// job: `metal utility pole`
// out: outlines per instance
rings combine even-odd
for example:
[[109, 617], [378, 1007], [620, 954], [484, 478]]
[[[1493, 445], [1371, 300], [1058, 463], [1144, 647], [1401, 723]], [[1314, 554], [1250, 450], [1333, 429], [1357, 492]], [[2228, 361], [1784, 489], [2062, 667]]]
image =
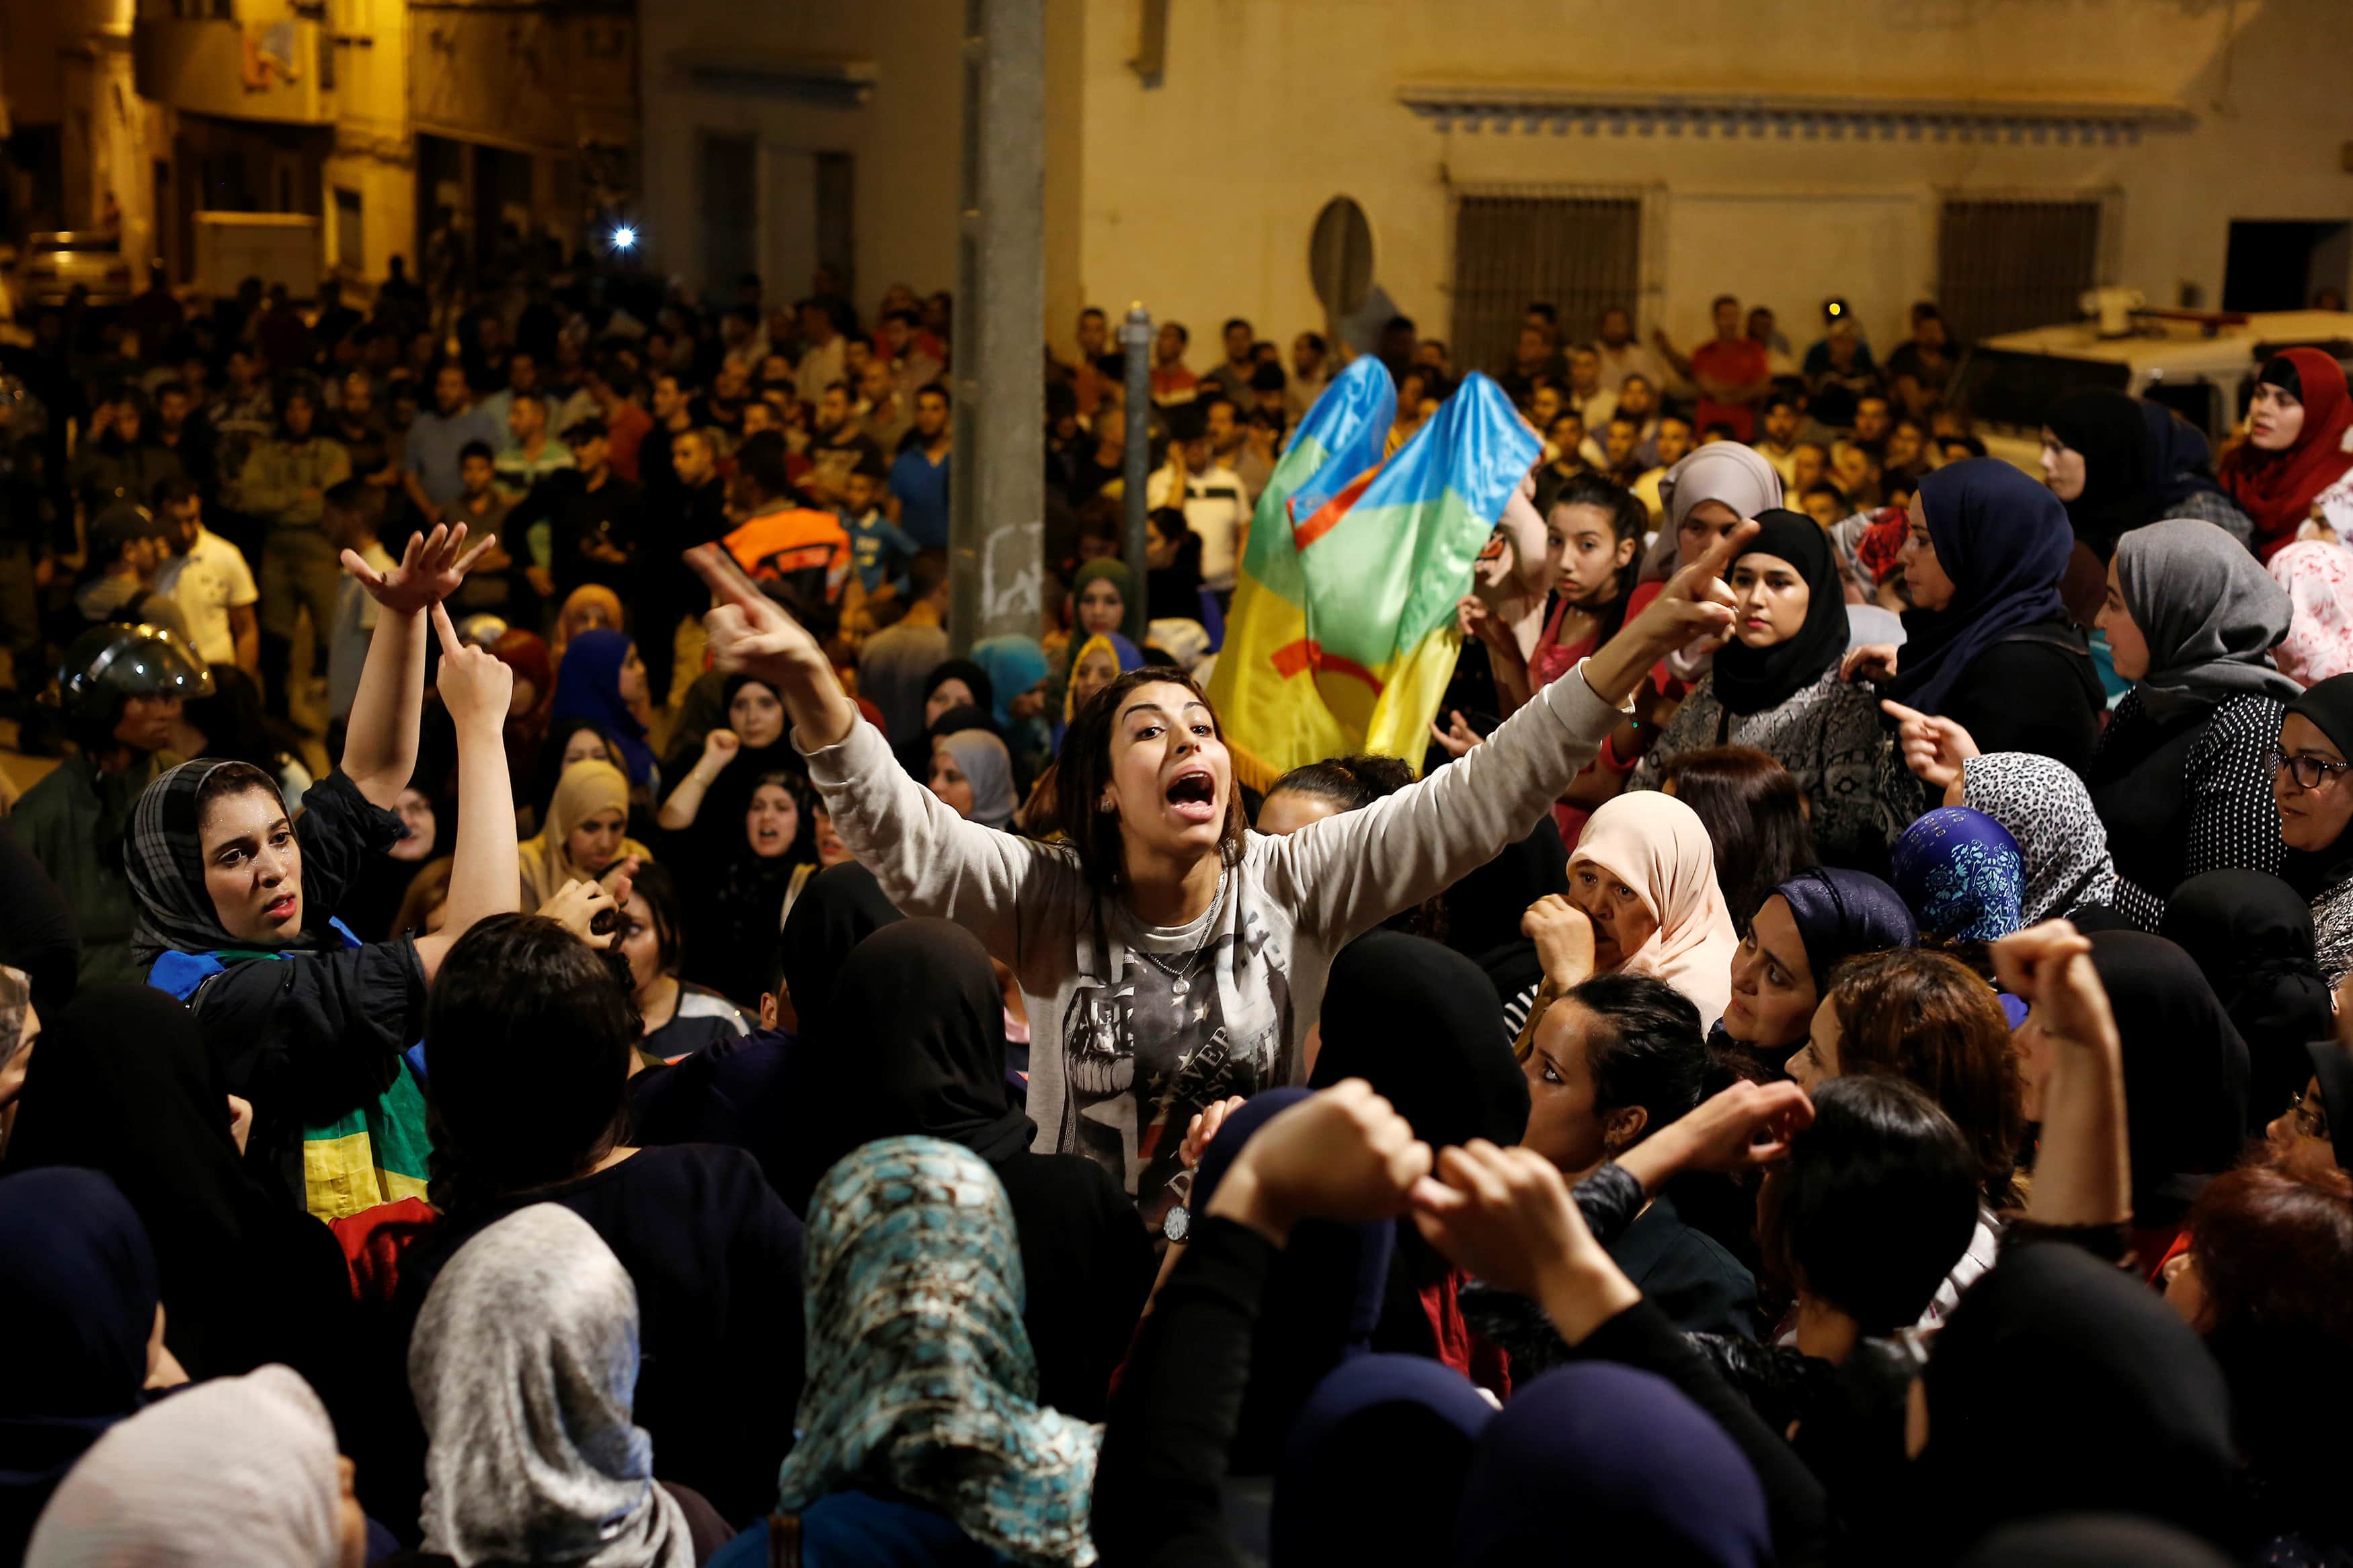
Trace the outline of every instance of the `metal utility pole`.
[[1145, 586], [1148, 581], [1146, 514], [1148, 499], [1149, 354], [1155, 333], [1148, 310], [1140, 302], [1133, 303], [1119, 331], [1124, 366], [1124, 431], [1123, 493], [1124, 521], [1123, 554], [1135, 586], [1126, 608], [1124, 634], [1140, 648], [1146, 640], [1147, 610]]
[[1039, 633], [1043, 538], [1043, 209], [1044, 109], [1043, 0], [965, 0], [962, 109], [963, 162], [953, 355], [955, 389], [951, 497], [952, 644], [961, 652], [987, 636]]

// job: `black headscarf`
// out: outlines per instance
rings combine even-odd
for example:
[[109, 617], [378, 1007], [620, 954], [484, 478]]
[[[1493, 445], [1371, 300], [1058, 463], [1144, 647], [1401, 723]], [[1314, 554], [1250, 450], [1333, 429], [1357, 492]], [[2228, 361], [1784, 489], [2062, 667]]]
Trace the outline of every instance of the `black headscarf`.
[[2211, 473], [2211, 447], [2201, 431], [2158, 402], [2141, 398], [2138, 405], [2150, 436], [2150, 518], [2155, 519], [2183, 515], [2182, 507], [2191, 497], [2202, 494], [2227, 495]]
[[[2317, 681], [2286, 707], [2286, 713], [2302, 716], [2321, 731], [2344, 756], [2353, 760], [2353, 674], [2344, 674]], [[2282, 876], [2298, 893], [2310, 900], [2353, 875], [2353, 832], [2348, 832], [2329, 846], [2312, 852], [2288, 847], [2283, 854]]]
[[2105, 563], [2114, 553], [2118, 535], [2159, 515], [2151, 511], [2155, 454], [2150, 428], [2140, 400], [2113, 390], [2084, 389], [2062, 396], [2051, 405], [2044, 422], [2067, 447], [2083, 456], [2085, 477], [2082, 494], [2064, 505], [2073, 533]]
[[2332, 1147], [2338, 1168], [2353, 1170], [2353, 1052], [2333, 1038], [2308, 1040], [2305, 1046], [2312, 1078], [2316, 1079], [2323, 1104], [2328, 1109]]
[[1954, 597], [1943, 610], [1906, 610], [1902, 618], [1907, 639], [1890, 696], [1931, 714], [1941, 714], [1969, 663], [1986, 649], [2025, 628], [2063, 620], [2066, 613], [2058, 586], [2073, 545], [2064, 510], [2047, 489], [2000, 458], [1968, 458], [1924, 475], [1917, 494], [1940, 567], [1955, 586]]
[[230, 1130], [227, 1098], [188, 1010], [161, 991], [135, 984], [85, 990], [47, 1032], [28, 1068], [7, 1165], [11, 1172], [61, 1165], [93, 1168], [110, 1176], [143, 1221], [158, 1263], [169, 1347], [194, 1377], [240, 1374], [272, 1361], [285, 1361], [318, 1382], [323, 1348], [335, 1343], [349, 1303], [348, 1268], [332, 1235], [313, 1218], [267, 1193], [244, 1169]]
[[1516, 1144], [1524, 1134], [1530, 1106], [1525, 1077], [1496, 1025], [1502, 1004], [1483, 972], [1468, 958], [1430, 940], [1377, 929], [1347, 944], [1333, 962], [1321, 1012], [1322, 1044], [1309, 1086], [1318, 1089], [1352, 1077], [1366, 1079], [1434, 1150], [1482, 1137], [1500, 1145]]
[[1008, 1098], [1003, 999], [987, 951], [975, 936], [945, 920], [923, 919], [892, 922], [861, 941], [841, 965], [828, 1011], [860, 1045], [818, 1053], [823, 1087], [813, 1103], [794, 1110], [808, 1121], [810, 1140], [838, 1145], [836, 1158], [864, 1142], [889, 1136], [920, 1134], [963, 1145], [993, 1165], [1029, 1147], [1035, 1126]]
[[1725, 710], [1744, 717], [1777, 708], [1841, 662], [1850, 636], [1839, 563], [1823, 530], [1804, 514], [1776, 508], [1758, 514], [1759, 532], [1744, 546], [1741, 555], [1764, 554], [1785, 560], [1809, 584], [1810, 598], [1805, 620], [1794, 637], [1759, 650], [1734, 639], [1715, 653], [1713, 689]]
[[2305, 1086], [2309, 1066], [2305, 1046], [2331, 1037], [2336, 1023], [2330, 993], [2316, 963], [2314, 927], [2308, 905], [2293, 889], [2275, 876], [2251, 870], [2224, 868], [2184, 880], [2169, 897], [2158, 933], [2179, 945], [2197, 963], [2246, 1044], [2250, 1057], [2250, 1131]]
[[[1340, 1363], [1366, 1352], [1380, 1319], [1394, 1252], [1394, 1228], [1387, 1222], [1350, 1223], [1312, 1219], [1296, 1226], [1267, 1279], [1252, 1339], [1250, 1374], [1229, 1447], [1229, 1465], [1236, 1475], [1261, 1475], [1274, 1469], [1299, 1412], [1324, 1376]], [[1219, 1186], [1241, 1148], [1269, 1120], [1311, 1096], [1306, 1089], [1282, 1088], [1261, 1091], [1229, 1116], [1202, 1154], [1188, 1197], [1194, 1215], [1205, 1215]]]
[[[731, 837], [736, 848], [744, 843], [744, 817], [761, 777], [778, 772], [806, 778], [807, 763], [792, 744], [790, 717], [786, 717], [776, 740], [763, 747], [741, 746], [708, 788], [695, 816], [694, 834], [698, 852], [711, 855], [714, 861], [729, 853]], [[759, 684], [774, 691], [772, 684], [740, 674], [729, 678], [723, 687], [720, 712], [722, 724], [726, 722], [735, 698], [747, 684]]]
[[1929, 1439], [1912, 1477], [1923, 1487], [1922, 1508], [1909, 1510], [1919, 1554], [1879, 1559], [1928, 1562], [1963, 1552], [1985, 1532], [2003, 1523], [2070, 1510], [2113, 1510], [2141, 1514], [2209, 1535], [2222, 1520], [2236, 1467], [2227, 1382], [2203, 1343], [2170, 1306], [2137, 1279], [2071, 1245], [2048, 1241], [2013, 1247], [1968, 1289], [1936, 1339], [1925, 1373]]
[[1989, 1535], [1962, 1563], [1961, 1568], [2232, 1568], [2231, 1560], [2212, 1545], [2170, 1526], [2121, 1513], [2084, 1514], [2061, 1516], [2008, 1526]]
[[110, 1426], [139, 1409], [147, 1369], [147, 1345], [159, 1297], [157, 1265], [140, 1218], [111, 1181], [96, 1172], [58, 1167], [30, 1171], [0, 1180], [0, 1315], [14, 1347], [6, 1377], [0, 1377], [0, 1563], [18, 1562], [40, 1510], [66, 1471]]
[[797, 1037], [830, 1050], [836, 1044], [829, 1031], [834, 981], [852, 950], [871, 933], [904, 918], [883, 893], [871, 872], [853, 862], [824, 869], [809, 880], [784, 923], [780, 937], [780, 968], [798, 1021]]
[[2109, 998], [2121, 1040], [2135, 1225], [2151, 1230], [2177, 1223], [2210, 1175], [2230, 1169], [2242, 1150], [2247, 1124], [2248, 1055], [2245, 1044], [2195, 962], [2179, 946], [2159, 936], [2136, 931], [2101, 931], [2091, 935], [2092, 961]]

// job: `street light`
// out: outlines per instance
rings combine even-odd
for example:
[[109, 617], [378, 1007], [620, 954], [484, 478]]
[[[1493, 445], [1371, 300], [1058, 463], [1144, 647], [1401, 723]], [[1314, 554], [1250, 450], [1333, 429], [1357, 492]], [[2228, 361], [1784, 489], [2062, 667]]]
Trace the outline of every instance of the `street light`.
[[616, 226], [611, 235], [611, 247], [617, 251], [628, 251], [636, 246], [638, 237], [637, 230], [631, 226], [625, 224]]

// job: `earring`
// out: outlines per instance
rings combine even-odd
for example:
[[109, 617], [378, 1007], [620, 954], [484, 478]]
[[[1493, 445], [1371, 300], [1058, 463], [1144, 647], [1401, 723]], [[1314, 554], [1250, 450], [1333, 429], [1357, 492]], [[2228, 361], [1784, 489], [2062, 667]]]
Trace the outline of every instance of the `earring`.
[[1099, 801], [1097, 809], [1099, 815], [1113, 815], [1116, 811], [1116, 805], [1114, 800], [1107, 795]]

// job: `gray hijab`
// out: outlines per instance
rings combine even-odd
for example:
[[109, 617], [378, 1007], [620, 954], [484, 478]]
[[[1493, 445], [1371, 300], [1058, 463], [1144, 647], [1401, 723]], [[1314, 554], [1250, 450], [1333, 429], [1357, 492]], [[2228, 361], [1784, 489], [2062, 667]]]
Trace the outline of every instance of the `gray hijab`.
[[1002, 740], [987, 731], [975, 729], [953, 731], [935, 742], [948, 751], [972, 787], [974, 803], [970, 819], [1001, 830], [1008, 826], [1018, 806], [1009, 754]]
[[1704, 501], [1721, 501], [1744, 521], [1784, 505], [1784, 485], [1768, 460], [1749, 447], [1728, 439], [1694, 448], [1663, 475], [1658, 487], [1663, 515], [1656, 540], [1645, 557], [1641, 574], [1643, 581], [1666, 580], [1679, 568], [1679, 530], [1691, 511]]
[[651, 1441], [631, 1418], [638, 1368], [638, 1307], [631, 1279], [593, 1228], [570, 1209], [544, 1202], [518, 1210], [469, 1239], [438, 1275], [415, 1326], [408, 1358], [409, 1382], [429, 1440], [422, 1517], [427, 1552], [448, 1554], [464, 1568], [481, 1562], [559, 1562], [583, 1568], [692, 1568], [694, 1555], [681, 1506], [653, 1481]]
[[2116, 554], [2116, 581], [2127, 609], [2147, 643], [2150, 667], [2137, 685], [2143, 705], [2155, 716], [2170, 717], [2243, 694], [2264, 695], [2286, 703], [2301, 694], [2302, 688], [2274, 667], [2269, 651], [2285, 637], [2292, 620], [2292, 600], [2241, 542], [2210, 521], [2172, 518], [2126, 531], [2119, 539]]
[[2063, 763], [2033, 752], [1998, 752], [1969, 758], [1964, 765], [1963, 805], [1991, 817], [2010, 832], [2022, 854], [2024, 879], [2021, 911], [2024, 923], [2073, 915], [2079, 908], [2105, 905], [2114, 898], [2116, 878], [2105, 827], [2080, 777]]

